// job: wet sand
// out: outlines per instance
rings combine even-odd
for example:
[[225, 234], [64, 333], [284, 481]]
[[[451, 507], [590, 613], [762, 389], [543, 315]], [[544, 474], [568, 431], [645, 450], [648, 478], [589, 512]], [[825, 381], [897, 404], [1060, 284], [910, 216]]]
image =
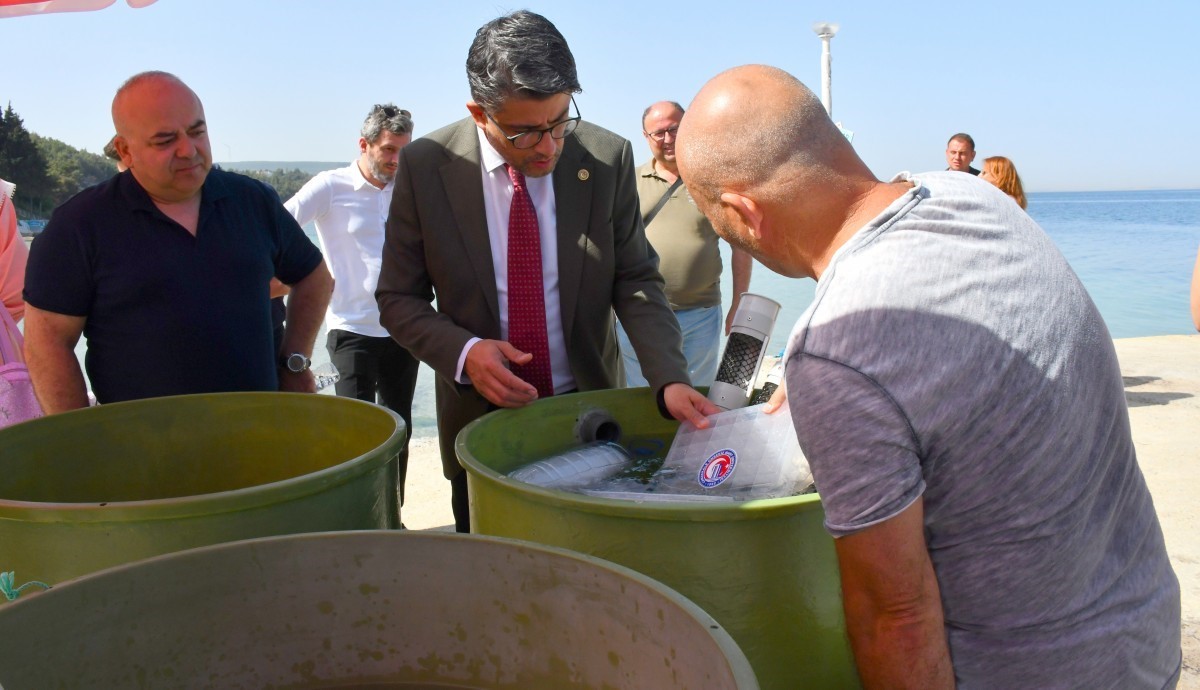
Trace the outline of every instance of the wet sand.
[[[1200, 503], [1195, 496], [1200, 489], [1200, 400], [1200, 335], [1180, 335], [1116, 340], [1139, 461], [1153, 495], [1173, 565], [1182, 586], [1184, 668], [1179, 690], [1200, 690]], [[403, 520], [408, 529], [453, 531], [449, 484], [442, 476], [436, 438], [415, 439], [411, 447]]]

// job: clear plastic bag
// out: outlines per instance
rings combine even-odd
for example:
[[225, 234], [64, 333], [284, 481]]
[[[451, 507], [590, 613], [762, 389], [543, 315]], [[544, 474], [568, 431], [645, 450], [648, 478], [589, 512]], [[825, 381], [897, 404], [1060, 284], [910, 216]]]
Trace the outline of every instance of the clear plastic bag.
[[709, 416], [711, 425], [703, 430], [686, 424], [681, 426], [664, 461], [654, 493], [678, 495], [683, 501], [688, 496], [725, 496], [740, 500], [786, 497], [804, 492], [812, 483], [811, 471], [800, 449], [786, 404], [777, 412], [767, 415], [759, 404]]
[[631, 458], [624, 448], [614, 443], [598, 441], [571, 450], [521, 467], [509, 473], [510, 478], [527, 483], [545, 487], [563, 489], [578, 488], [604, 480], [626, 469], [631, 464]]

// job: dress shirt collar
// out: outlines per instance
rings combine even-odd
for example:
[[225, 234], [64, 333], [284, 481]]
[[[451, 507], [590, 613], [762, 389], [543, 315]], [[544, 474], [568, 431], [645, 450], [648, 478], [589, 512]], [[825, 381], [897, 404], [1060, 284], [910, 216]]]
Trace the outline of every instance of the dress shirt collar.
[[483, 169], [485, 173], [490, 173], [501, 167], [506, 165], [506, 162], [499, 152], [497, 152], [485, 135], [484, 130], [476, 125], [477, 134], [480, 144], [480, 152]]
[[375, 187], [364, 175], [360, 167], [360, 159], [357, 158], [348, 166], [354, 170], [350, 175], [353, 188], [356, 192], [361, 191], [366, 187], [383, 192], [390, 191], [394, 184], [394, 179], [390, 181], [382, 188]]

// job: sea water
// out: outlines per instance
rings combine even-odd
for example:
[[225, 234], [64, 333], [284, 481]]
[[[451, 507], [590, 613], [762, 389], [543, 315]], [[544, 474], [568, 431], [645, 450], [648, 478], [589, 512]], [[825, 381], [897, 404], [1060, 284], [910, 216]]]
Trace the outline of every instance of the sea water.
[[[1200, 190], [1029, 193], [1029, 213], [1055, 242], [1090, 293], [1114, 338], [1196, 333], [1189, 312], [1190, 277], [1200, 243]], [[812, 301], [816, 283], [809, 279], [789, 279], [755, 264], [749, 290], [782, 303], [767, 349], [773, 354], [783, 348], [792, 327]], [[436, 436], [432, 370], [422, 364], [413, 407], [414, 436]], [[722, 291], [724, 311], [728, 311], [732, 294], [729, 246], [721, 242], [723, 260]], [[323, 330], [313, 359], [326, 358]]]
[[[1029, 193], [1029, 213], [1055, 242], [1090, 293], [1114, 338], [1195, 333], [1188, 306], [1190, 278], [1200, 241], [1200, 190]], [[813, 299], [815, 282], [808, 279], [788, 279], [756, 264], [749, 289], [782, 303], [767, 350], [774, 353], [784, 346], [792, 327]], [[421, 364], [412, 408], [414, 438], [437, 436], [433, 371]], [[728, 311], [732, 294], [729, 248], [725, 242], [720, 243], [725, 269], [722, 275], [723, 308]], [[321, 326], [312, 357], [314, 365], [328, 361], [325, 326]], [[311, 224], [304, 231], [316, 242], [315, 226]], [[75, 350], [82, 364], [84, 339]], [[332, 394], [332, 387], [321, 393]]]

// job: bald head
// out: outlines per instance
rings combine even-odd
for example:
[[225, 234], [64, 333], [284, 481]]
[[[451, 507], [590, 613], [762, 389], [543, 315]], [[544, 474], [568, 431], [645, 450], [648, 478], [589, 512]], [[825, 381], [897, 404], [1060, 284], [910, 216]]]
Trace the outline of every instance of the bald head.
[[763, 65], [746, 65], [723, 72], [708, 82], [696, 97], [682, 123], [676, 153], [680, 170], [693, 194], [712, 200], [723, 190], [746, 192], [753, 190], [768, 197], [781, 194], [779, 182], [784, 178], [791, 187], [802, 177], [808, 180], [828, 179], [848, 155], [857, 159], [847, 141], [830, 119], [816, 95], [786, 71]]
[[122, 134], [122, 125], [128, 128], [132, 124], [131, 119], [137, 116], [139, 108], [147, 100], [155, 102], [183, 99], [193, 101], [196, 106], [202, 109], [199, 98], [184, 82], [174, 75], [163, 71], [147, 71], [135, 75], [126, 80], [118, 89], [114, 97], [111, 109], [113, 121], [118, 134]]
[[112, 141], [122, 164], [129, 168], [138, 182], [156, 202], [171, 203], [193, 200], [198, 196], [211, 164], [211, 154], [203, 107], [197, 95], [176, 76], [163, 72], [144, 72], [130, 78], [118, 90], [113, 100], [112, 114], [117, 136]]
[[677, 173], [675, 159], [675, 145], [678, 128], [684, 114], [684, 109], [679, 103], [671, 101], [660, 101], [646, 108], [643, 114], [642, 127], [649, 148], [657, 166], [673, 175]]
[[818, 98], [794, 77], [774, 67], [751, 65], [728, 70], [709, 81], [696, 97], [681, 123], [676, 153], [679, 172], [697, 206], [706, 214], [717, 234], [746, 251], [769, 268], [784, 275], [818, 277], [835, 250], [873, 214], [901, 193], [876, 179], [829, 117]]
[[643, 113], [643, 126], [645, 127], [646, 120], [653, 115], [657, 117], [666, 116], [675, 116], [681, 119], [685, 111], [683, 107], [680, 103], [673, 101], [659, 101], [648, 106]]

